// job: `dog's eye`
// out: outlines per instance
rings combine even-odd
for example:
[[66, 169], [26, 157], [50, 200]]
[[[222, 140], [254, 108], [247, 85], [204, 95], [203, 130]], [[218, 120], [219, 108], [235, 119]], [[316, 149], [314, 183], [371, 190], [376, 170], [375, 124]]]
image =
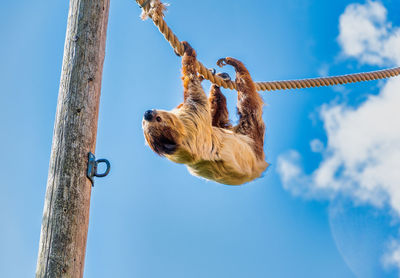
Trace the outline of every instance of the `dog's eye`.
[[161, 120], [162, 120], [160, 116], [157, 116], [156, 118], [157, 122], [161, 122]]

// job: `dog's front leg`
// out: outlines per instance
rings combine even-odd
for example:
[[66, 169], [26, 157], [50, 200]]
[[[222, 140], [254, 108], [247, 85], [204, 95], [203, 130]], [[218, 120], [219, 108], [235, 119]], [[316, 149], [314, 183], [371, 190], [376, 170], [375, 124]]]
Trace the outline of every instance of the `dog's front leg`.
[[188, 105], [194, 108], [207, 108], [208, 103], [206, 95], [201, 85], [201, 82], [198, 76], [197, 71], [197, 66], [196, 53], [194, 49], [187, 42], [183, 42], [185, 50], [182, 60], [182, 67], [184, 91], [184, 105]]

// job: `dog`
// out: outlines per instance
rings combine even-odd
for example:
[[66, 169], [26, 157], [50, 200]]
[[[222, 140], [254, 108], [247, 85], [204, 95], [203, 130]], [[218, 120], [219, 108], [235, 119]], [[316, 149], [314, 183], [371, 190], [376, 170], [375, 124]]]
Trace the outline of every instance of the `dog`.
[[220, 67], [228, 64], [234, 67], [236, 71], [236, 81], [238, 96], [237, 110], [239, 115], [239, 121], [236, 126], [232, 126], [229, 121], [229, 116], [226, 104], [226, 99], [217, 85], [212, 85], [208, 99], [201, 85], [202, 78], [198, 76], [197, 68], [196, 52], [187, 42], [183, 42], [185, 51], [182, 60], [183, 85], [184, 89], [184, 102], [171, 111], [159, 110], [147, 110], [144, 114], [142, 125], [146, 142], [153, 151], [159, 155], [165, 157], [174, 162], [186, 165], [191, 174], [228, 185], [240, 185], [258, 178], [266, 170], [269, 165], [265, 160], [265, 156], [263, 148], [264, 142], [265, 125], [262, 118], [263, 102], [248, 71], [242, 62], [230, 57], [219, 59], [217, 63]]

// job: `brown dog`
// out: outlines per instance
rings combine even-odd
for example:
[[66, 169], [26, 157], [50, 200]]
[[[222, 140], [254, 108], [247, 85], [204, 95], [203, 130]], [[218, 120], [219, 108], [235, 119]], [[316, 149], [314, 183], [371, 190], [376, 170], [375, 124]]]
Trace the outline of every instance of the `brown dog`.
[[232, 127], [229, 122], [229, 117], [225, 99], [218, 86], [212, 84], [209, 99], [206, 97], [196, 70], [196, 52], [184, 41], [185, 51], [182, 61], [182, 66], [184, 89], [184, 103], [171, 111], [155, 110], [149, 110], [145, 112], [143, 122], [144, 135], [147, 142], [154, 152], [175, 162], [186, 164], [192, 174], [224, 184], [239, 185], [252, 180], [260, 176], [269, 165], [265, 160], [263, 148], [265, 127], [262, 117], [263, 102], [256, 89], [249, 72], [241, 62], [232, 58], [221, 59], [216, 63], [220, 66], [227, 64], [232, 65], [236, 71], [236, 82], [238, 90], [238, 102], [237, 106], [240, 119], [237, 126]]

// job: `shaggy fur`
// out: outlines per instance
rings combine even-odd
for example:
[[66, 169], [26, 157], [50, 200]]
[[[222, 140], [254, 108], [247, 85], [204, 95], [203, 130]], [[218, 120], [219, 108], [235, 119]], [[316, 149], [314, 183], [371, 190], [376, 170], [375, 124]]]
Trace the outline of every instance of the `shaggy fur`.
[[218, 86], [212, 85], [209, 98], [206, 97], [196, 70], [196, 52], [185, 42], [185, 53], [182, 60], [182, 65], [184, 93], [184, 102], [172, 111], [154, 110], [146, 112], [151, 115], [143, 120], [143, 127], [145, 139], [154, 152], [175, 162], [186, 164], [192, 174], [224, 184], [239, 185], [259, 177], [268, 166], [264, 154], [263, 147], [265, 126], [262, 119], [263, 102], [256, 90], [249, 72], [241, 62], [232, 58], [220, 59], [217, 64], [221, 66], [228, 64], [233, 66], [236, 71], [236, 82], [238, 90], [238, 102], [237, 106], [240, 119], [238, 125], [232, 126], [229, 121], [226, 100]]

